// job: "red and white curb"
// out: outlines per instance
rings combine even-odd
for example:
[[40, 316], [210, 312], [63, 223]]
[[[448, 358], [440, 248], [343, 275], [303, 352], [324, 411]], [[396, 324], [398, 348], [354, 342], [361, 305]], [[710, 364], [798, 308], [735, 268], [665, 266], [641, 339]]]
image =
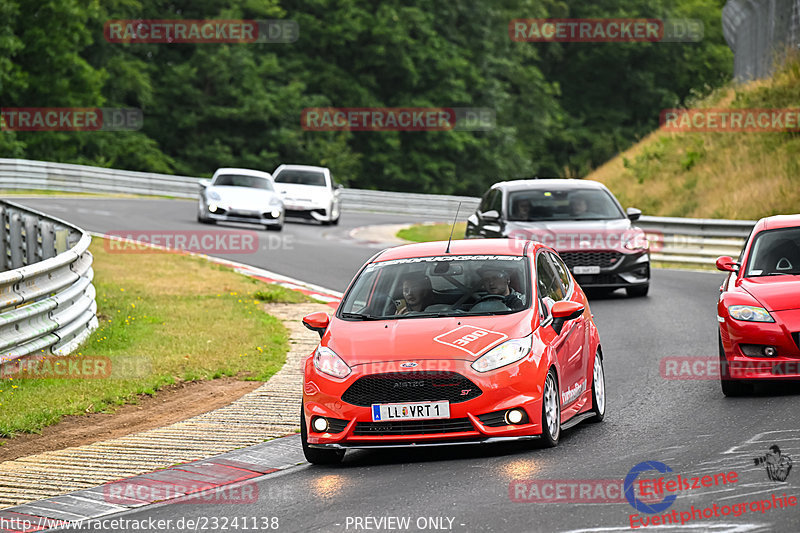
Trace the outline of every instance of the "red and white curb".
[[25, 533], [67, 528], [97, 530], [102, 518], [140, 507], [157, 503], [208, 505], [252, 504], [271, 495], [260, 495], [258, 481], [263, 477], [305, 462], [297, 434], [209, 458], [187, 463], [51, 498], [0, 510], [0, 532]]
[[330, 306], [336, 309], [341, 301], [342, 293], [325, 288], [275, 273], [256, 267], [233, 261], [207, 256], [203, 256], [209, 261], [227, 266], [244, 275], [269, 283], [279, 285], [288, 289], [300, 292], [308, 296], [321, 301]]

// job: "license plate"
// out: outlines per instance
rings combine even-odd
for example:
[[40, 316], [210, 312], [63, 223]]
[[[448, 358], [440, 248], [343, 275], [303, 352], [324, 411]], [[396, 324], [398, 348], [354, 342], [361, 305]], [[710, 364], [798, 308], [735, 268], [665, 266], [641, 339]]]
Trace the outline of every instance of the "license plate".
[[586, 274], [600, 274], [600, 266], [575, 266], [573, 269], [573, 273], [577, 275]]
[[387, 404], [372, 404], [372, 418], [373, 422], [395, 420], [413, 420], [436, 419], [445, 419], [450, 417], [449, 406], [449, 401], [437, 401], [435, 402], [397, 403]]

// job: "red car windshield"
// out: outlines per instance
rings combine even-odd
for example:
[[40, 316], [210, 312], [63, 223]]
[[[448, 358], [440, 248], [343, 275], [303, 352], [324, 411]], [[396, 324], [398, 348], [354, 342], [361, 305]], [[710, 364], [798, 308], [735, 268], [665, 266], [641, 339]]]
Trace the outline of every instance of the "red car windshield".
[[749, 257], [745, 276], [750, 277], [780, 275], [800, 275], [800, 228], [796, 227], [763, 231], [757, 235], [752, 245], [752, 250]]
[[407, 317], [481, 315], [515, 312], [530, 307], [530, 279], [527, 259], [519, 256], [445, 256], [402, 259], [372, 263], [363, 270], [342, 303], [340, 317], [348, 319], [381, 318], [391, 319]]

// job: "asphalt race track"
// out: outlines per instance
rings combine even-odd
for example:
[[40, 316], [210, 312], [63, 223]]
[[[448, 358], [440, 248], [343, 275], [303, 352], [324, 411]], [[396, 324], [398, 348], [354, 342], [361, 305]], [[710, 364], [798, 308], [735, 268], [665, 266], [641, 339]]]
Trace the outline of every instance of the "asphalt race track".
[[[483, 447], [463, 446], [410, 450], [350, 451], [340, 467], [314, 467], [304, 464], [257, 479], [260, 496], [257, 503], [233, 505], [192, 505], [166, 504], [146, 507], [124, 514], [130, 520], [212, 517], [221, 518], [277, 517], [278, 531], [543, 531], [630, 531], [632, 514], [638, 513], [622, 496], [614, 501], [574, 502], [566, 486], [586, 480], [623, 480], [634, 466], [645, 461], [660, 461], [687, 478], [736, 471], [738, 481], [724, 486], [681, 491], [670, 509], [651, 517], [672, 512], [749, 503], [743, 514], [698, 519], [666, 528], [648, 527], [647, 531], [800, 531], [800, 506], [760, 510], [750, 502], [800, 494], [800, 466], [783, 482], [770, 481], [763, 466], [755, 466], [753, 459], [766, 453], [773, 443], [800, 462], [800, 387], [762, 385], [752, 397], [733, 399], [723, 397], [718, 380], [664, 379], [659, 365], [663, 358], [684, 356], [717, 357], [717, 341], [715, 305], [722, 274], [655, 270], [648, 298], [627, 299], [622, 292], [591, 301], [605, 355], [607, 416], [603, 424], [581, 424], [564, 432], [558, 448], [543, 450], [524, 442]], [[281, 234], [258, 230], [263, 248], [250, 255], [235, 254], [224, 256], [342, 292], [357, 268], [379, 248], [349, 238], [350, 229], [369, 224], [415, 222], [414, 217], [343, 213], [341, 226], [325, 228], [314, 223], [287, 223]], [[209, 230], [195, 221], [195, 202], [172, 200], [42, 198], [13, 200], [98, 232], [129, 230]], [[541, 503], [521, 480], [563, 480], [561, 493], [555, 492], [556, 503]], [[285, 245], [269, 249], [269, 239], [282, 238]], [[247, 229], [234, 225], [212, 229]], [[514, 495], [532, 501], [511, 501]], [[641, 477], [659, 477], [653, 471]]]
[[[348, 237], [351, 229], [369, 224], [416, 222], [426, 220], [436, 220], [436, 216], [422, 218], [380, 215], [358, 214], [343, 216], [339, 226], [321, 226], [317, 222], [290, 219], [281, 232], [265, 231], [257, 225], [227, 223], [210, 226], [196, 222], [197, 202], [185, 200], [155, 200], [88, 198], [80, 199], [72, 198], [58, 199], [44, 197], [33, 199], [10, 199], [27, 206], [70, 221], [89, 231], [120, 234], [166, 231], [172, 232], [191, 231], [243, 230], [257, 233], [260, 241], [256, 253], [242, 253], [240, 249], [233, 252], [208, 254], [252, 265], [338, 291], [343, 291], [360, 266], [383, 246], [359, 244]], [[324, 266], [319, 262], [324, 258]]]

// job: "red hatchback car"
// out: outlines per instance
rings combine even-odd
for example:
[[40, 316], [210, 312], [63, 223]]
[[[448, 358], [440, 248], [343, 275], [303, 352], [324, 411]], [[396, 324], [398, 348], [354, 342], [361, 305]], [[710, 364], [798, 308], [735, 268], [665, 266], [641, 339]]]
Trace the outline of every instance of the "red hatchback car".
[[306, 316], [303, 324], [321, 334], [320, 346], [305, 360], [301, 426], [303, 450], [310, 463], [325, 464], [340, 462], [347, 449], [493, 442], [537, 438], [546, 446], [556, 446], [562, 429], [587, 418], [602, 420], [605, 413], [605, 386], [600, 342], [585, 295], [555, 251], [537, 242], [493, 239], [404, 245], [379, 252], [362, 267], [347, 290], [333, 319], [321, 312]]
[[717, 268], [730, 273], [721, 287], [717, 313], [719, 325], [719, 353], [721, 364], [721, 381], [723, 393], [727, 396], [736, 396], [749, 393], [755, 380], [800, 380], [800, 215], [764, 217], [755, 226], [737, 262], [727, 256], [716, 259]]

